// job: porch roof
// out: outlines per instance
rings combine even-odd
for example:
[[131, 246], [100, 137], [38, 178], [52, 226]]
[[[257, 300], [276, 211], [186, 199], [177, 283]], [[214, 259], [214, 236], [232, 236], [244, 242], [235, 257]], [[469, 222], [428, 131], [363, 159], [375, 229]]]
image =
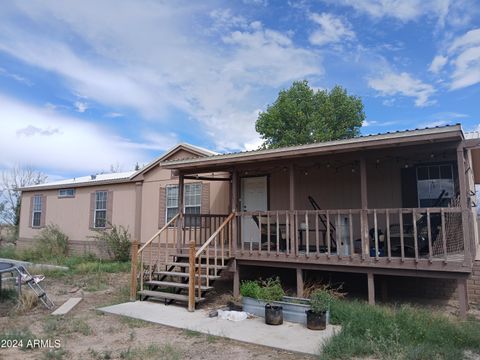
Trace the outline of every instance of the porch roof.
[[161, 166], [168, 169], [189, 170], [204, 170], [215, 169], [236, 164], [243, 164], [251, 162], [286, 159], [307, 156], [336, 153], [340, 153], [379, 148], [386, 148], [409, 145], [445, 141], [461, 141], [465, 138], [460, 124], [436, 127], [383, 133], [372, 135], [361, 136], [349, 139], [339, 140], [296, 146], [231, 153], [215, 155], [199, 158], [176, 160], [162, 162]]

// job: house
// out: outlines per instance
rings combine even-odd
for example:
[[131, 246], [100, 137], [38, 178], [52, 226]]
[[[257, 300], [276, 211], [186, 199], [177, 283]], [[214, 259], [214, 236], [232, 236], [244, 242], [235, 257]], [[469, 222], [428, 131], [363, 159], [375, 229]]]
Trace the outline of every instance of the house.
[[[454, 284], [461, 314], [465, 314], [469, 302], [478, 302], [480, 297], [480, 257], [476, 211], [475, 184], [480, 181], [480, 139], [467, 139], [460, 125], [454, 125], [381, 134], [299, 146], [224, 154], [184, 159], [164, 159], [159, 165], [178, 176], [179, 189], [190, 179], [223, 180], [229, 187], [229, 208], [214, 228], [205, 218], [208, 214], [195, 214], [195, 220], [186, 212], [181, 212], [134, 252], [132, 271], [132, 297], [136, 296], [137, 262], [141, 262], [140, 297], [187, 301], [191, 312], [222, 272], [229, 268], [233, 271], [233, 292], [237, 296], [243, 270], [255, 266], [289, 269], [296, 274], [298, 295], [302, 297], [305, 272], [324, 271], [362, 275], [368, 290], [368, 301], [374, 304], [376, 279], [387, 276], [393, 287], [403, 277], [432, 279], [431, 286], [440, 291], [448, 284]], [[178, 208], [183, 209], [188, 197], [180, 193]], [[211, 173], [228, 174], [224, 179], [211, 179]], [[178, 287], [177, 295], [162, 290], [166, 287]], [[162, 235], [173, 228], [177, 230], [162, 240]]]
[[233, 295], [238, 295], [242, 274], [250, 268], [259, 267], [289, 271], [296, 277], [297, 295], [302, 297], [305, 277], [311, 273], [326, 272], [355, 275], [367, 288], [369, 303], [375, 303], [375, 288], [384, 290], [386, 278], [390, 289], [399, 289], [403, 279], [411, 279], [433, 294], [454, 295], [458, 300], [461, 314], [465, 314], [469, 303], [480, 303], [480, 261], [475, 190], [475, 184], [480, 183], [480, 137], [465, 135], [460, 125], [402, 131], [299, 146], [224, 154], [217, 154], [185, 144], [178, 145], [138, 172], [82, 178], [22, 188], [22, 202], [19, 247], [29, 245], [44, 224], [55, 223], [70, 237], [72, 250], [79, 252], [93, 251], [96, 244], [89, 239], [94, 228], [107, 228], [109, 223], [128, 226], [133, 236], [131, 298], [186, 302], [191, 312], [226, 270], [233, 274]]
[[[47, 224], [56, 224], [69, 238], [69, 247], [72, 253], [92, 253], [103, 256], [102, 250], [91, 236], [95, 234], [94, 230], [108, 229], [110, 224], [121, 225], [128, 229], [133, 238], [145, 242], [177, 212], [178, 180], [171, 170], [164, 169], [159, 165], [161, 161], [211, 156], [213, 152], [187, 144], [179, 144], [155, 160], [139, 171], [94, 175], [30, 186], [22, 189], [18, 248], [25, 248], [33, 245], [36, 237]], [[226, 213], [228, 205], [228, 184], [193, 179], [185, 182], [185, 193], [189, 201], [184, 210], [187, 213], [199, 213], [208, 214], [212, 212]]]

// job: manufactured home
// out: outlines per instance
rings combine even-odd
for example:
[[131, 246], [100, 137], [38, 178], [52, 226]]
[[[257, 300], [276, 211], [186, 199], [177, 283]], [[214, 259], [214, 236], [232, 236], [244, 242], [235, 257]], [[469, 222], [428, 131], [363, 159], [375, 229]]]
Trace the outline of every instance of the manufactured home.
[[425, 288], [446, 296], [446, 288], [453, 289], [450, 295], [458, 300], [460, 313], [464, 315], [470, 303], [480, 302], [480, 256], [478, 236], [475, 184], [480, 183], [480, 137], [465, 135], [460, 125], [402, 131], [299, 146], [224, 154], [217, 154], [185, 144], [179, 145], [138, 172], [91, 177], [23, 188], [19, 246], [30, 244], [44, 224], [55, 223], [71, 238], [73, 251], [90, 251], [96, 246], [89, 238], [95, 228], [107, 228], [110, 223], [129, 227], [133, 236], [131, 297], [188, 303], [189, 310], [193, 311], [217, 279], [229, 273], [233, 277], [232, 292], [238, 296], [241, 278], [250, 268], [277, 269], [290, 272], [295, 276], [297, 296], [302, 296], [306, 274], [327, 272], [353, 275], [366, 285], [369, 303], [375, 303], [375, 288], [383, 287], [387, 277], [390, 288], [399, 288], [404, 278], [422, 280]]

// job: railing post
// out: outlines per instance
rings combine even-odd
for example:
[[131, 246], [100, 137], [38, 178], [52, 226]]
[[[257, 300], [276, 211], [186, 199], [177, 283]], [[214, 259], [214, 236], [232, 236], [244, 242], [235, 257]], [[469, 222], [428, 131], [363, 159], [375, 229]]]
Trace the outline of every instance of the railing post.
[[[188, 311], [192, 313], [195, 309], [195, 255], [196, 251], [195, 247], [195, 243], [192, 239], [192, 241], [190, 241], [189, 250], [189, 276], [188, 307]], [[199, 280], [200, 282], [200, 277]]]
[[130, 297], [130, 301], [134, 301], [136, 300], [137, 290], [137, 278], [138, 258], [138, 254], [139, 244], [138, 240], [134, 240], [132, 243], [131, 248], [131, 280]]
[[471, 266], [471, 257], [470, 240], [469, 213], [467, 197], [467, 184], [465, 164], [464, 147], [463, 141], [457, 146], [457, 158], [458, 178], [460, 194], [460, 205], [462, 212], [461, 214], [462, 218], [462, 225], [464, 245], [464, 264], [467, 266]]

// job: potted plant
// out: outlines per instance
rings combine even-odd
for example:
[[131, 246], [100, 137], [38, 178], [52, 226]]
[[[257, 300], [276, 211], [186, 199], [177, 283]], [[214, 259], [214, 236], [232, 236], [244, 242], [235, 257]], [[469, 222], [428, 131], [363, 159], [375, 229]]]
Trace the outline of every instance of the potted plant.
[[283, 306], [273, 303], [282, 300], [285, 295], [279, 279], [270, 278], [264, 281], [244, 281], [241, 285], [240, 290], [245, 311], [252, 313], [258, 316], [264, 316], [266, 324], [275, 325], [279, 325], [283, 323]]
[[329, 311], [331, 303], [332, 303], [333, 297], [328, 291], [322, 290], [316, 290], [311, 294], [310, 301], [311, 309], [306, 311], [307, 317], [307, 328], [314, 330], [322, 330], [326, 329], [327, 321], [327, 312]]

